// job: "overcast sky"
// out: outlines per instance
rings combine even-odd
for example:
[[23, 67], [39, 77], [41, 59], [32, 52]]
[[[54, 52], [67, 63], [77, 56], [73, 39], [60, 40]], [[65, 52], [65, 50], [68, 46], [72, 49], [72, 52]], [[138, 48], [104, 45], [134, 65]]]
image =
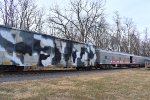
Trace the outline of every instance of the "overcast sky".
[[[142, 30], [146, 27], [150, 28], [150, 0], [106, 0], [105, 12], [110, 21], [112, 18], [112, 15], [113, 17], [115, 11], [118, 11], [121, 17], [125, 17], [132, 18], [134, 22], [140, 30]], [[56, 3], [62, 8], [68, 5], [68, 2], [71, 0], [37, 0], [38, 5], [48, 8], [50, 7], [48, 6], [55, 5]]]
[[114, 11], [117, 10], [118, 10], [121, 16], [126, 17], [134, 19], [133, 20], [140, 30], [146, 27], [150, 27], [150, 0], [107, 0], [106, 6], [106, 10], [110, 17], [111, 17]]
[[[141, 31], [146, 27], [150, 28], [150, 0], [106, 0], [105, 13], [107, 16], [109, 22], [111, 23], [112, 17], [114, 16], [114, 12], [117, 11], [118, 11], [121, 17], [123, 17], [132, 18], [134, 22], [137, 26], [140, 31]], [[69, 3], [70, 0], [35, 0], [39, 6], [44, 7], [48, 9], [51, 6], [56, 4], [57, 3], [60, 7], [61, 8], [67, 7]], [[94, 1], [96, 0], [92, 0]], [[1, 1], [3, 0], [0, 0]]]

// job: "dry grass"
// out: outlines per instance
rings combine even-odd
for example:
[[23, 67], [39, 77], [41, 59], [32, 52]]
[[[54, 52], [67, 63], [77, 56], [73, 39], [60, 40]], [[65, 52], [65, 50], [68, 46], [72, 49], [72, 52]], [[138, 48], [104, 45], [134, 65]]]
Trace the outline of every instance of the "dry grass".
[[96, 73], [92, 75], [84, 75], [77, 77], [69, 77], [52, 79], [48, 79], [33, 81], [12, 82], [10, 83], [0, 83], [0, 100], [21, 100], [19, 99], [26, 100], [77, 100], [149, 100], [150, 98], [150, 70], [133, 69], [131, 70], [125, 70], [111, 73], [107, 73], [107, 72], [103, 74], [101, 73]]

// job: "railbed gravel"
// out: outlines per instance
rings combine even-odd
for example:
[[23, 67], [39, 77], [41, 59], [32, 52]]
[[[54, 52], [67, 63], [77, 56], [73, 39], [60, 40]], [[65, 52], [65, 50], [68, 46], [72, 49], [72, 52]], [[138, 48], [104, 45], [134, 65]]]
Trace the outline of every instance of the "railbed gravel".
[[83, 71], [75, 71], [77, 70], [71, 71], [64, 71], [58, 72], [60, 71], [54, 72], [46, 72], [48, 71], [44, 72], [45, 71], [39, 72], [6, 72], [0, 73], [0, 83], [3, 82], [9, 82], [18, 81], [33, 80], [47, 79], [52, 78], [56, 78], [71, 77], [75, 76], [86, 75], [96, 73], [102, 73], [100, 74], [107, 73], [115, 73], [117, 71], [128, 70], [130, 69], [109, 69], [105, 70], [99, 70]]

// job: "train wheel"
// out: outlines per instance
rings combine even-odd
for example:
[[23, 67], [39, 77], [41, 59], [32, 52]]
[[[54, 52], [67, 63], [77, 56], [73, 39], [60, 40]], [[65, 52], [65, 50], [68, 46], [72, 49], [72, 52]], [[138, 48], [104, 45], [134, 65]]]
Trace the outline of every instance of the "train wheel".
[[0, 69], [0, 73], [3, 72], [4, 72], [4, 68], [1, 64]]
[[92, 67], [90, 66], [89, 65], [88, 70], [92, 70]]
[[19, 72], [24, 70], [24, 66], [17, 66], [17, 71], [19, 71]]
[[98, 67], [96, 66], [93, 67], [97, 70]]
[[79, 67], [75, 67], [77, 68], [75, 69], [79, 71], [81, 69]]

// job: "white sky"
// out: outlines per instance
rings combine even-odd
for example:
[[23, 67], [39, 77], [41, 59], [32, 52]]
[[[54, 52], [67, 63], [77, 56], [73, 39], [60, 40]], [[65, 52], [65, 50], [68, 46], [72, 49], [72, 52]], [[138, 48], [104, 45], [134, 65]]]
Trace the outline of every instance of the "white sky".
[[[136, 24], [140, 31], [141, 31], [146, 27], [150, 28], [150, 11], [149, 13], [150, 7], [150, 0], [106, 0], [105, 12], [109, 21], [111, 21], [115, 11], [118, 11], [121, 17], [123, 17], [132, 18], [135, 24]], [[68, 2], [71, 0], [37, 0], [37, 4], [41, 6], [42, 7], [50, 8], [49, 7], [51, 6], [56, 4], [56, 3], [62, 8], [66, 7], [67, 5], [68, 7]]]
[[[118, 11], [121, 17], [123, 17], [132, 18], [134, 22], [137, 26], [140, 31], [141, 31], [146, 27], [150, 28], [150, 0], [106, 0], [105, 13], [107, 16], [109, 22], [111, 23], [112, 17], [114, 16], [114, 12], [117, 11]], [[56, 3], [61, 7], [59, 8], [63, 8], [69, 6], [69, 1], [71, 0], [35, 0], [39, 6], [43, 7], [47, 9], [53, 5], [53, 7]], [[2, 0], [0, 0], [0, 1], [4, 1]]]

